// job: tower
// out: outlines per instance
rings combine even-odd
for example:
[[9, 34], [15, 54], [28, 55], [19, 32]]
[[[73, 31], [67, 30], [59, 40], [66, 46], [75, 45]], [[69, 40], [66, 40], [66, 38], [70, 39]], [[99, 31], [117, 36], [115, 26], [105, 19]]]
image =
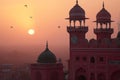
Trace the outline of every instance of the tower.
[[[69, 18], [65, 18], [68, 20], [69, 20], [69, 27], [68, 25], [67, 30], [70, 35], [70, 47], [73, 48], [77, 47], [81, 47], [82, 46], [78, 45], [79, 43], [86, 39], [85, 36], [88, 31], [88, 27], [84, 25], [86, 24], [85, 23], [86, 19], [89, 19], [85, 17], [85, 13], [84, 9], [79, 6], [78, 1], [79, 0], [76, 0], [76, 4], [75, 5], [69, 12]], [[77, 27], [76, 23], [78, 20], [79, 24]], [[86, 47], [85, 43], [84, 45], [83, 43], [82, 48], [83, 46]]]
[[61, 62], [57, 62], [56, 57], [49, 49], [48, 47], [48, 43], [46, 43], [46, 49], [38, 56], [37, 63], [31, 64], [31, 79], [34, 80], [63, 80], [64, 78], [62, 77], [64, 77], [63, 73], [64, 75], [63, 70], [63, 66]]
[[[87, 76], [86, 70], [85, 70], [87, 67], [83, 65], [80, 65], [78, 62], [81, 60], [79, 59], [83, 57], [86, 62], [86, 56], [83, 54], [82, 56], [81, 52], [83, 48], [86, 49], [84, 48], [88, 48], [88, 40], [86, 38], [86, 34], [88, 31], [88, 26], [86, 26], [86, 19], [89, 19], [85, 17], [85, 13], [84, 9], [80, 6], [79, 7], [78, 0], [76, 0], [76, 3], [74, 7], [73, 5], [73, 7], [69, 12], [69, 18], [65, 18], [68, 20], [69, 20], [69, 26], [67, 26], [67, 32], [69, 33], [70, 39], [69, 37], [70, 41], [70, 55], [69, 66], [68, 64], [69, 68], [69, 77], [68, 75], [69, 80], [86, 80]], [[77, 20], [79, 23], [79, 25], [76, 25]]]
[[104, 6], [104, 1], [103, 3], [103, 7], [100, 11], [100, 13], [99, 11], [97, 15], [96, 16], [96, 22], [95, 20], [96, 24], [96, 28], [94, 30], [95, 35], [96, 33], [97, 39], [98, 40], [100, 40], [105, 38], [110, 39], [111, 39], [111, 34], [113, 33], [113, 29], [111, 27], [111, 22], [113, 22], [111, 19], [111, 14], [106, 10]]

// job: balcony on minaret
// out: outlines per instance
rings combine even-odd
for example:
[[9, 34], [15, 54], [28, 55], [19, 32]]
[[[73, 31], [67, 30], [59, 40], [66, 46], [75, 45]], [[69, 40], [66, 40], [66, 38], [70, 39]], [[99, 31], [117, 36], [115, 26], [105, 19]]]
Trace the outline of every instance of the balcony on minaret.
[[103, 33], [107, 33], [112, 34], [113, 32], [113, 28], [107, 28], [103, 29], [105, 28], [99, 28], [101, 29], [97, 28], [95, 29], [94, 30], [95, 35], [96, 34]]
[[68, 32], [77, 32], [84, 33], [88, 32], [88, 27], [86, 26], [78, 26], [76, 27], [68, 26], [67, 29]]
[[94, 32], [97, 36], [97, 40], [103, 39], [106, 38], [111, 39], [111, 35], [113, 32], [113, 28], [97, 28], [93, 30], [95, 31]]
[[[80, 35], [82, 35], [81, 37], [84, 37], [86, 32], [88, 32], [88, 26], [85, 25], [86, 24], [86, 19], [89, 19], [89, 18], [86, 18], [86, 16], [85, 16], [85, 10], [78, 4], [78, 0], [76, 0], [76, 4], [70, 9], [70, 11], [69, 11], [69, 17], [68, 18], [66, 18], [66, 20], [69, 20], [69, 26], [67, 27], [67, 30], [69, 33], [74, 33], [75, 32], [75, 34], [79, 34], [80, 33]], [[83, 34], [83, 35], [82, 34]]]

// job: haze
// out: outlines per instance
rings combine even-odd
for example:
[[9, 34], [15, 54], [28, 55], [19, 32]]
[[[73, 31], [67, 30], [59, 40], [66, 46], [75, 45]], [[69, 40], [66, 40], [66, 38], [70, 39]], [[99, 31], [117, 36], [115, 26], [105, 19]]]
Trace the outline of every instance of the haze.
[[[64, 61], [68, 59], [69, 55], [69, 36], [66, 30], [66, 26], [70, 24], [64, 19], [68, 17], [69, 17], [69, 11], [75, 4], [75, 0], [27, 0], [1, 0], [0, 3], [0, 51], [1, 63], [20, 63], [20, 62], [24, 63], [28, 63], [35, 62], [38, 55], [43, 51], [45, 47], [46, 41], [48, 41], [50, 50], [59, 58], [60, 56]], [[114, 29], [114, 33], [112, 36], [113, 38], [116, 37], [118, 30], [118, 24], [120, 20], [120, 10], [119, 6], [120, 0], [84, 0], [79, 0], [79, 4], [86, 12], [86, 17], [91, 18], [87, 21], [86, 25], [90, 26], [89, 27], [89, 32], [87, 33], [87, 37], [88, 39], [95, 38], [95, 36], [93, 33], [93, 29], [96, 27], [94, 22], [92, 21], [96, 20], [96, 14], [102, 9], [102, 5], [103, 1], [104, 1], [105, 5], [105, 8], [110, 12], [112, 16], [112, 20], [116, 21], [115, 22], [111, 24]], [[31, 28], [35, 30], [35, 34], [33, 35], [29, 35], [27, 30], [31, 29]], [[60, 26], [60, 28], [57, 27]]]

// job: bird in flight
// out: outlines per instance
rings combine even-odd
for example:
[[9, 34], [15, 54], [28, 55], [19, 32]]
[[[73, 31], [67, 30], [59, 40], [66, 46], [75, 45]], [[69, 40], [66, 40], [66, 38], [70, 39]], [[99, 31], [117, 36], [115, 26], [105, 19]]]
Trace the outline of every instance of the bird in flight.
[[13, 28], [13, 26], [10, 26], [10, 28]]
[[30, 16], [31, 19], [34, 17]]
[[60, 26], [57, 27], [60, 28]]
[[24, 6], [27, 8], [28, 8], [28, 5], [25, 4]]

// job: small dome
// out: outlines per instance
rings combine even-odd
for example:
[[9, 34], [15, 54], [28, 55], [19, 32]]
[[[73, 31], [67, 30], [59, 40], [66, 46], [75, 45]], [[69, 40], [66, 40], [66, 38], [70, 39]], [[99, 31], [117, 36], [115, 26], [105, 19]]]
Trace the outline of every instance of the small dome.
[[103, 7], [101, 11], [100, 9], [100, 13], [99, 11], [96, 17], [98, 22], [104, 21], [109, 22], [111, 22], [111, 14], [104, 8], [104, 4], [103, 2]]
[[78, 5], [78, 1], [76, 1], [76, 5], [70, 10], [69, 14], [71, 19], [75, 19], [76, 21], [76, 19], [80, 20], [81, 19], [85, 19], [85, 12], [83, 8], [82, 8]]
[[46, 47], [45, 51], [42, 52], [39, 56], [37, 60], [38, 63], [56, 63], [56, 56], [48, 49], [48, 45], [46, 45]]

